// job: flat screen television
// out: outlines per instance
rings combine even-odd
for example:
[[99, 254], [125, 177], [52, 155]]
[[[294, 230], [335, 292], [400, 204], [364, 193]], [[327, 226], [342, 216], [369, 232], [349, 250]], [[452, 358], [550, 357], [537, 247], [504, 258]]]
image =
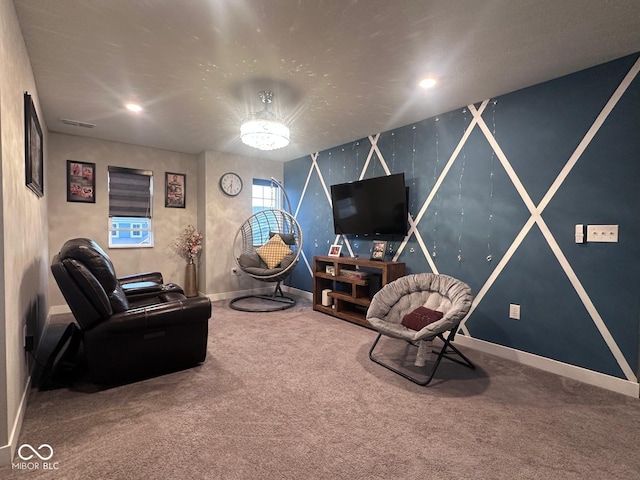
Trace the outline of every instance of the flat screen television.
[[408, 190], [405, 186], [404, 173], [378, 177], [347, 183], [331, 185], [331, 192], [334, 226], [335, 234], [373, 236], [405, 236], [408, 231], [407, 219], [408, 215]]

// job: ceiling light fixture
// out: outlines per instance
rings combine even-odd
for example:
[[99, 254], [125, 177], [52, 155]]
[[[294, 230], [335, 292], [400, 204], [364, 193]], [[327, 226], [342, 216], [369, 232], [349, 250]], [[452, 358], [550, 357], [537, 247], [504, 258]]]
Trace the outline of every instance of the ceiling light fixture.
[[242, 142], [247, 145], [257, 149], [267, 151], [282, 148], [288, 145], [290, 140], [290, 129], [279, 119], [272, 112], [268, 111], [268, 105], [272, 102], [273, 94], [271, 91], [260, 91], [259, 96], [264, 105], [264, 109], [258, 112], [250, 114], [242, 124], [240, 129]]
[[437, 82], [434, 78], [429, 77], [421, 80], [418, 85], [422, 88], [427, 89], [431, 88], [435, 86]]
[[134, 112], [138, 112], [142, 111], [142, 107], [139, 105], [131, 103], [127, 104], [126, 103], [126, 108], [131, 111]]

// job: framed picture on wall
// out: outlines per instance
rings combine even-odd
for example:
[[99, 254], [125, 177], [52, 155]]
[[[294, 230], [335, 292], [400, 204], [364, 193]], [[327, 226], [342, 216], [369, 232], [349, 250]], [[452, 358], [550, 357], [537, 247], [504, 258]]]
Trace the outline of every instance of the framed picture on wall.
[[387, 241], [374, 240], [372, 246], [371, 256], [371, 260], [383, 261], [385, 260], [385, 256], [387, 245]]
[[25, 124], [24, 128], [25, 142], [25, 176], [26, 186], [31, 190], [39, 197], [43, 197], [43, 187], [44, 183], [43, 174], [43, 137], [41, 128], [32, 98], [30, 94], [26, 92], [24, 94], [24, 112]]
[[165, 172], [165, 207], [172, 208], [185, 208], [186, 204], [186, 175], [181, 173]]
[[67, 160], [67, 201], [72, 202], [95, 203], [96, 199], [95, 194], [95, 163], [90, 163], [73, 160]]

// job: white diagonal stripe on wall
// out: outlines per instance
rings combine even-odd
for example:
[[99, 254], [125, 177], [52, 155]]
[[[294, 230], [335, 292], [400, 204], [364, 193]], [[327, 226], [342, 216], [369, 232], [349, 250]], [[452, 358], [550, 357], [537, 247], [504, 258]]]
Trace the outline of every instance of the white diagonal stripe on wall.
[[380, 136], [380, 134], [376, 134], [376, 135], [368, 137], [372, 144], [372, 148], [377, 154], [379, 160], [384, 170], [386, 175], [392, 175], [383, 156], [377, 144]]
[[[627, 379], [633, 381], [638, 381], [636, 376], [586, 291], [582, 285], [543, 219], [541, 214], [567, 177], [581, 156], [640, 70], [640, 60], [639, 58], [622, 81], [581, 141], [539, 204], [531, 210], [533, 203], [527, 193], [483, 119], [478, 115], [473, 106], [469, 107], [474, 117], [478, 119], [478, 124], [500, 160], [531, 213], [531, 219], [537, 223], [544, 237], [594, 323]], [[481, 290], [482, 297], [477, 296], [471, 310], [460, 324], [465, 335], [469, 335], [466, 323], [472, 312], [493, 283], [499, 274], [494, 271]], [[500, 272], [511, 258], [526, 235], [517, 236], [507, 253], [500, 262]]]
[[[428, 196], [416, 217], [414, 222], [410, 222], [411, 226], [407, 235], [396, 252], [392, 260], [396, 261], [406, 246], [412, 234], [416, 234], [418, 225], [445, 178], [449, 172], [476, 124], [477, 120], [474, 118], [464, 132], [458, 144], [455, 148]], [[482, 112], [490, 100], [486, 100], [480, 107]], [[429, 253], [425, 251], [425, 258], [430, 259]]]
[[494, 269], [483, 286], [475, 296], [470, 310], [460, 324], [460, 327], [466, 336], [472, 337], [466, 327], [466, 322], [470, 316], [474, 311], [509, 261], [515, 252], [529, 232], [532, 226], [536, 223], [532, 215], [525, 224]]
[[295, 212], [294, 216], [296, 219], [303, 202], [305, 196], [314, 167], [317, 158], [319, 154], [317, 152], [310, 155], [312, 162], [301, 194], [298, 205]]
[[576, 291], [591, 318], [604, 340], [628, 380], [633, 381], [638, 381], [636, 376], [610, 332], [589, 296], [555, 240], [543, 219], [540, 218], [537, 222], [542, 232], [572, 285]]
[[[414, 229], [414, 234], [419, 245], [431, 269], [434, 274], [438, 274], [439, 272], [430, 254], [429, 253], [427, 248], [419, 231], [415, 226], [414, 222], [411, 216], [409, 214], [409, 220], [411, 224]], [[393, 261], [396, 261], [395, 256]]]
[[368, 138], [369, 140], [371, 145], [366, 159], [359, 177], [358, 180], [362, 180], [364, 177], [372, 156], [374, 152], [374, 147], [378, 137], [380, 135], [379, 133], [371, 137], [370, 135]]
[[316, 155], [313, 162], [313, 166], [314, 166], [316, 170], [323, 189], [325, 193], [325, 195], [330, 206], [332, 206], [331, 197], [325, 181], [321, 172], [318, 164], [317, 163], [317, 158], [319, 154], [316, 154]]
[[540, 203], [538, 207], [540, 214], [548, 204], [566, 178], [573, 167], [601, 127], [615, 106], [621, 98], [640, 71], [640, 57], [624, 78], [598, 116], [558, 176]]
[[[409, 231], [396, 252], [393, 259], [397, 260], [406, 247], [413, 234], [431, 269], [438, 274], [437, 268], [426, 247], [418, 229], [422, 219], [476, 125], [480, 128], [529, 212], [531, 217], [525, 223], [476, 296], [470, 311], [460, 325], [462, 332], [471, 338], [466, 323], [495, 282], [529, 233], [534, 224], [538, 225], [543, 236], [560, 265], [621, 369], [628, 380], [637, 382], [636, 376], [569, 262], [565, 256], [543, 218], [542, 213], [559, 190], [582, 155], [628, 88], [640, 72], [640, 59], [638, 59], [621, 82], [561, 170], [539, 203], [535, 205], [503, 151], [482, 117], [483, 112], [491, 99], [485, 101], [476, 109], [473, 104], [467, 107], [473, 116], [471, 122], [465, 130], [462, 137], [415, 218], [409, 214], [408, 219], [410, 226]], [[372, 154], [376, 153], [387, 175], [391, 174], [377, 144], [381, 133], [368, 137], [371, 146], [359, 179], [363, 178], [371, 163]], [[329, 193], [317, 163], [318, 153], [316, 153], [305, 186], [306, 190], [313, 169], [316, 169], [328, 200], [331, 205]], [[349, 253], [353, 255], [348, 239], [344, 237]], [[297, 208], [299, 209], [304, 195], [304, 191]], [[308, 260], [304, 257], [309, 269]]]

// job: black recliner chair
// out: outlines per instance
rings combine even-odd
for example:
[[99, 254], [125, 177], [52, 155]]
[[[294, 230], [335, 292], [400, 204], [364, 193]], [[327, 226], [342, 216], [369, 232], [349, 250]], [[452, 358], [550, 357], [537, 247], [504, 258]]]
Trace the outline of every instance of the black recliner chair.
[[164, 284], [162, 276], [158, 271], [118, 278], [110, 258], [99, 245], [90, 239], [78, 238], [67, 241], [52, 261], [51, 269], [55, 279], [78, 324], [81, 341], [91, 381], [98, 384], [117, 383], [147, 377], [194, 366], [204, 361], [207, 353], [208, 321], [211, 315], [211, 304], [207, 297], [186, 298], [181, 288], [174, 284]]

